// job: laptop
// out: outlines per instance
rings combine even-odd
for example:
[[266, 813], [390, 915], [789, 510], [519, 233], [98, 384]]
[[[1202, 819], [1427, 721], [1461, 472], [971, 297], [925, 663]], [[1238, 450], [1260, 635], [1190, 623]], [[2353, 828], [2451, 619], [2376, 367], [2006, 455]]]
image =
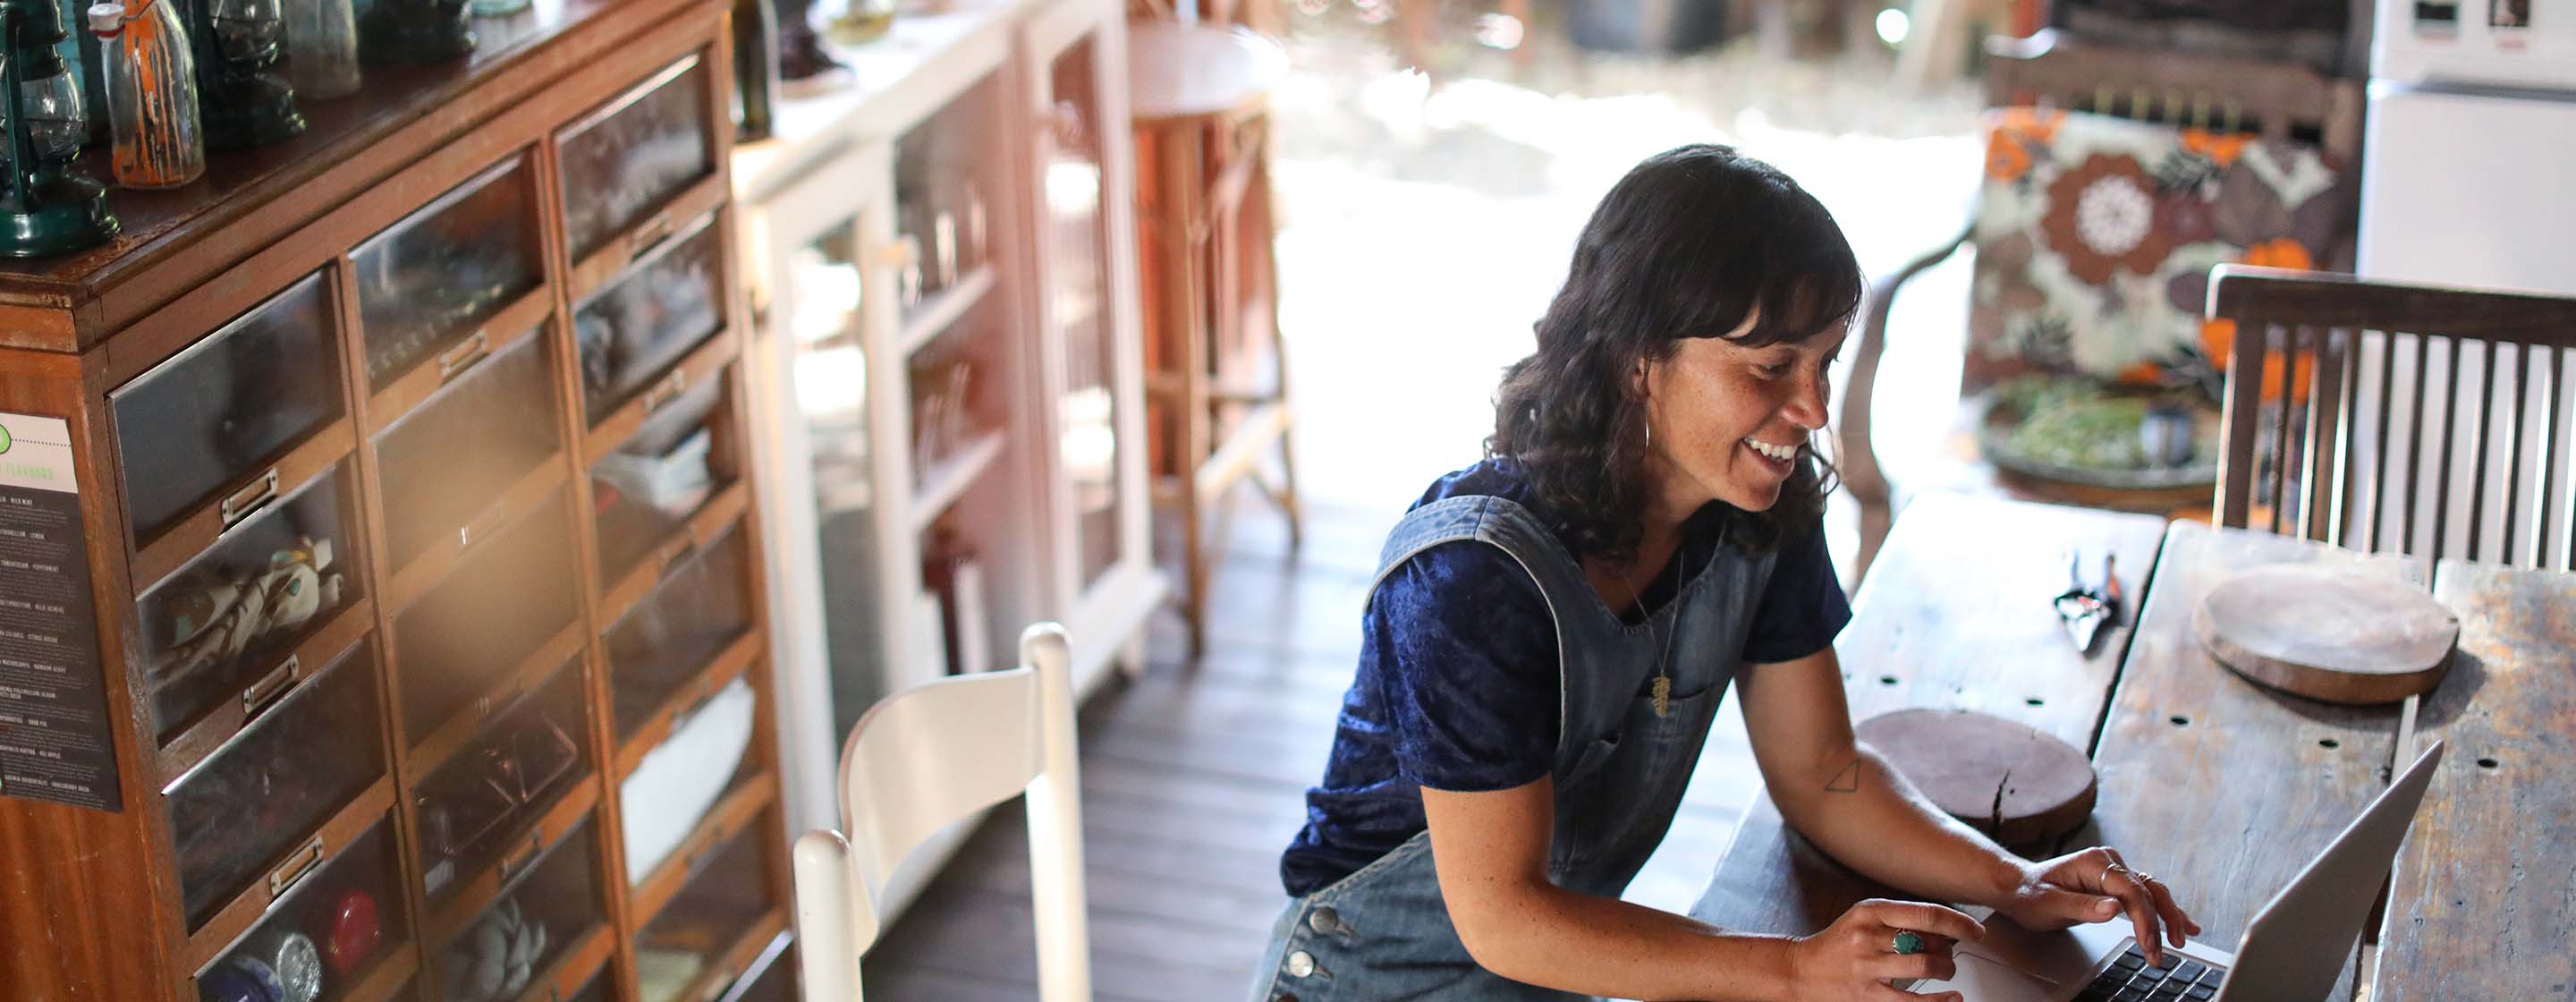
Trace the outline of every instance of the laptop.
[[1955, 946], [1956, 974], [1948, 981], [1921, 980], [1895, 987], [1919, 993], [1957, 990], [1967, 1002], [2305, 1002], [2326, 999], [2346, 964], [2420, 803], [2444, 746], [2437, 740], [2253, 918], [2233, 952], [2197, 943], [2164, 950], [2165, 968], [2149, 968], [2134, 939], [2135, 925], [2126, 917], [2049, 933], [2030, 932], [1999, 916], [1990, 920], [1985, 940]]

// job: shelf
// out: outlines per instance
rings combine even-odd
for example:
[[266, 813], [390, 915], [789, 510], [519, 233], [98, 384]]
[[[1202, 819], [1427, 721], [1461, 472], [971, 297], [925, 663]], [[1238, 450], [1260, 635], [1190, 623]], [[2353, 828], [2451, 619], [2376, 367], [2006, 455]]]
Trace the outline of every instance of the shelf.
[[967, 490], [999, 457], [1006, 442], [1006, 434], [999, 429], [983, 433], [955, 454], [939, 461], [920, 473], [908, 521], [911, 530], [917, 533], [927, 530], [937, 517], [958, 500]]
[[742, 833], [775, 801], [778, 784], [774, 774], [762, 771], [723, 796], [659, 865], [631, 888], [630, 909], [638, 929], [651, 924], [710, 854]]
[[683, 529], [663, 541], [621, 579], [602, 593], [596, 619], [611, 629], [651, 595], [669, 572], [681, 561], [709, 545], [736, 524], [749, 503], [748, 487], [739, 479], [712, 497], [689, 517]]
[[705, 667], [697, 677], [682, 684], [623, 740], [615, 755], [614, 778], [621, 783], [632, 773], [645, 754], [669, 737], [676, 721], [713, 697], [748, 668], [760, 656], [762, 631], [754, 629], [732, 642]]
[[[522, 846], [514, 853], [505, 853], [481, 872], [460, 878], [449, 887], [443, 902], [433, 909], [427, 907], [428, 894], [424, 894], [426, 932], [421, 941], [442, 947], [531, 871], [585, 821], [601, 797], [598, 774], [593, 770], [563, 792], [562, 798], [534, 820], [515, 829], [503, 843]], [[414, 872], [406, 877], [417, 886], [423, 875]]]
[[183, 963], [189, 971], [203, 970], [264, 917], [272, 905], [329, 862], [376, 824], [385, 820], [394, 802], [393, 778], [387, 774], [312, 831], [288, 843], [289, 848], [251, 878], [249, 885], [220, 907], [187, 939]]
[[[235, 526], [247, 523], [268, 506], [298, 494], [329, 473], [354, 452], [358, 441], [355, 423], [344, 415], [280, 454], [269, 464], [255, 468], [260, 472], [234, 481], [164, 530], [147, 545], [137, 546], [129, 569], [132, 592], [146, 592], [213, 545]], [[236, 512], [229, 520], [223, 513], [230, 506]]]
[[731, 326], [720, 326], [654, 384], [638, 392], [635, 397], [599, 420], [582, 434], [582, 469], [594, 469], [603, 458], [630, 440], [651, 416], [680, 399], [687, 388], [718, 377], [733, 360], [738, 346]]
[[680, 224], [713, 212], [730, 194], [720, 171], [693, 184], [668, 200], [661, 208], [617, 236], [609, 238], [597, 250], [572, 265], [567, 284], [571, 291], [568, 298], [578, 303], [650, 256], [676, 233], [688, 228]]
[[929, 295], [901, 319], [898, 342], [900, 354], [908, 357], [949, 329], [996, 287], [997, 277], [993, 265], [986, 264], [978, 266], [955, 284]]
[[552, 309], [553, 288], [542, 282], [493, 315], [465, 336], [388, 382], [366, 402], [365, 434], [371, 437], [389, 427], [448, 386], [474, 372], [482, 363], [532, 337], [540, 336]]
[[711, 997], [719, 987], [728, 986], [742, 978], [764, 954], [779, 935], [788, 930], [788, 915], [785, 908], [775, 908], [752, 925], [724, 951], [719, 960], [673, 998], [677, 1000], [701, 999]]
[[[259, 677], [263, 681], [279, 677], [284, 688], [261, 694], [255, 701], [248, 690], [259, 688], [259, 681], [249, 684], [239, 699], [225, 699], [173, 737], [158, 753], [160, 785], [165, 788], [207, 759], [274, 708], [281, 707], [296, 689], [350, 652], [374, 626], [374, 602], [361, 596], [336, 613], [332, 619]], [[254, 701], [260, 705], [260, 713], [249, 712]]]
[[576, 946], [563, 952], [541, 976], [532, 978], [529, 986], [513, 1002], [556, 1002], [573, 997], [593, 978], [599, 975], [615, 946], [608, 923], [603, 920], [592, 923], [581, 935]]
[[586, 640], [583, 623], [576, 621], [567, 625], [499, 678], [490, 690], [476, 697], [413, 743], [409, 753], [409, 769], [419, 777], [431, 776], [475, 736], [491, 714], [509, 709], [520, 696], [536, 688], [582, 648]]
[[352, 981], [353, 986], [340, 994], [340, 1002], [386, 1002], [396, 997], [396, 993], [419, 971], [416, 951], [400, 943], [375, 960]]
[[404, 610], [436, 588], [482, 542], [488, 541], [497, 531], [514, 526], [549, 503], [569, 478], [559, 450], [497, 496], [494, 502], [451, 533], [440, 533], [440, 539], [399, 570], [387, 576], [387, 607]]

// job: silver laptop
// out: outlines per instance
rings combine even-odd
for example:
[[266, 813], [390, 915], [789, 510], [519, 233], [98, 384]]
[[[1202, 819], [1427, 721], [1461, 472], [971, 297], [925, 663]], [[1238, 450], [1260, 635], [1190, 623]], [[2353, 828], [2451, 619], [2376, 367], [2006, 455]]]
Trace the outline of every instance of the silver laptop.
[[1990, 919], [1985, 940], [1955, 947], [1956, 975], [1951, 981], [1921, 981], [1896, 987], [1923, 993], [1956, 990], [1969, 1002], [2055, 1002], [2148, 999], [2159, 1002], [2305, 1002], [2327, 998], [2347, 961], [2420, 803], [2444, 744], [2435, 742], [2254, 917], [2233, 953], [2197, 943], [2164, 950], [2165, 968], [2148, 967], [2134, 941], [2134, 923], [2126, 917], [2049, 933], [2030, 932], [2001, 917]]

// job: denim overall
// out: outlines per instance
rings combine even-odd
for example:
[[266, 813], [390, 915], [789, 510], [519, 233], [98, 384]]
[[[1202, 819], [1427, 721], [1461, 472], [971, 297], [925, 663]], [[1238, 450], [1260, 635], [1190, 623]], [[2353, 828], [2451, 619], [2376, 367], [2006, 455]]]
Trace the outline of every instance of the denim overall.
[[[1559, 644], [1561, 724], [1553, 771], [1555, 813], [1550, 878], [1564, 889], [1602, 897], [1618, 897], [1665, 836], [1744, 647], [1748, 626], [1777, 557], [1719, 545], [1713, 558], [1647, 621], [1631, 627], [1602, 604], [1576, 560], [1538, 519], [1513, 501], [1485, 496], [1459, 496], [1419, 507], [1394, 527], [1382, 552], [1377, 582], [1427, 547], [1470, 539], [1500, 547], [1531, 574], [1554, 618]], [[1358, 1000], [1566, 1000], [1578, 997], [1510, 981], [1485, 971], [1468, 955], [1451, 924], [1439, 889], [1427, 830], [1346, 877], [1291, 903], [1277, 921], [1256, 983], [1259, 1002], [1354, 1002]], [[1669, 714], [1656, 716], [1650, 690], [1669, 641]]]

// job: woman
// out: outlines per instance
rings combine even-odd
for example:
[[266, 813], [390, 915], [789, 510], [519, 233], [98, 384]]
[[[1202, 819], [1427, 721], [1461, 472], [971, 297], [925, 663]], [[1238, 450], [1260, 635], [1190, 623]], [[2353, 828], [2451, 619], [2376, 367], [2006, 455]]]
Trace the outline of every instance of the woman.
[[[1810, 441], [1826, 420], [1826, 375], [1863, 290], [1854, 255], [1825, 208], [1780, 172], [1722, 146], [1693, 145], [1647, 159], [1610, 190], [1583, 230], [1566, 282], [1537, 327], [1537, 352], [1507, 370], [1488, 460], [1437, 481], [1391, 533], [1364, 620], [1365, 648], [1322, 783], [1309, 793], [1309, 820], [1281, 861], [1291, 905], [1279, 919], [1258, 983], [1261, 1000], [1563, 998], [1586, 995], [1652, 999], [1883, 1000], [1912, 997], [1885, 982], [1953, 974], [1948, 943], [1984, 933], [1966, 914], [1935, 905], [1866, 901], [1809, 938], [1745, 937], [1617, 899], [1666, 832], [1729, 682], [1738, 685], [1756, 761], [1784, 820], [1854, 870], [1933, 900], [1982, 904], [2035, 929], [2129, 917], [2145, 950], [2199, 931], [2165, 888], [2104, 847], [2028, 864], [1942, 814], [1853, 736], [1831, 640], [1850, 615], [1819, 530], [1827, 474]], [[1911, 931], [1930, 949], [1900, 954], [1896, 936]]]

